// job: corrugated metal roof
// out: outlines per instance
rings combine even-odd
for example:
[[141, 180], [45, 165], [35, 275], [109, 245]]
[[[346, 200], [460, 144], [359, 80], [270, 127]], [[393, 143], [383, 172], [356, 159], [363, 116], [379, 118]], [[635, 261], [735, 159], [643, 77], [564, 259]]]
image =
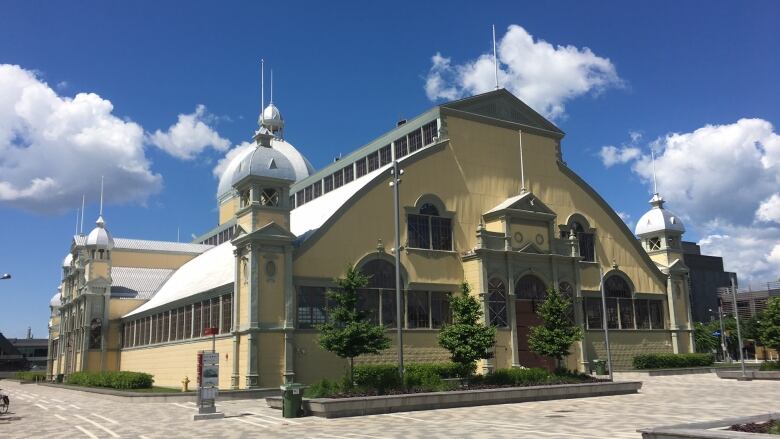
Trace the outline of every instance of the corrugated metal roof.
[[193, 295], [233, 283], [235, 276], [235, 258], [233, 254], [234, 246], [228, 241], [194, 258], [183, 265], [171, 275], [159, 289], [152, 299], [124, 316], [126, 317], [147, 311]]
[[170, 269], [140, 268], [134, 267], [113, 267], [111, 271], [112, 284], [111, 289], [111, 296], [115, 298], [138, 299], [150, 299], [155, 294], [174, 271]]
[[170, 252], [191, 253], [200, 254], [213, 247], [210, 245], [177, 242], [119, 238], [114, 238], [114, 249], [161, 251]]
[[[212, 245], [201, 244], [180, 242], [148, 240], [123, 238], [114, 238], [114, 250], [144, 250], [149, 251], [172, 252], [196, 254], [200, 254], [213, 247]], [[87, 237], [84, 235], [74, 235], [74, 241], [77, 246], [85, 246]]]

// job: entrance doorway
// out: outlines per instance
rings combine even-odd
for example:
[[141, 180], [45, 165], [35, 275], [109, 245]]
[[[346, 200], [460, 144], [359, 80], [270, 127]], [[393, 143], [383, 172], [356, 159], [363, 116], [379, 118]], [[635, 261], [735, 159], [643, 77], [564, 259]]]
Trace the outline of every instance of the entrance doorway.
[[549, 370], [553, 370], [555, 366], [554, 359], [542, 356], [535, 353], [529, 348], [528, 338], [531, 327], [541, 325], [543, 322], [542, 318], [538, 316], [537, 311], [539, 305], [545, 300], [546, 294], [546, 288], [543, 282], [537, 277], [533, 275], [524, 275], [517, 283], [515, 288], [516, 296], [515, 304], [518, 340], [518, 358], [520, 365], [527, 367], [540, 367]]

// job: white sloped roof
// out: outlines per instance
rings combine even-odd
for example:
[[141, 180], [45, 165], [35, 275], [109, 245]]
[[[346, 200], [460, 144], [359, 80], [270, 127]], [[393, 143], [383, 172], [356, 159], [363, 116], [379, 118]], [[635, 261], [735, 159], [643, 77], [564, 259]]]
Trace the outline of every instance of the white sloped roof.
[[[372, 181], [384, 171], [389, 169], [393, 164], [388, 164], [348, 183], [296, 208], [291, 211], [290, 220], [291, 232], [298, 237], [319, 228], [343, 205], [359, 191]], [[388, 188], [388, 196], [392, 195]]]
[[124, 316], [131, 316], [193, 295], [202, 292], [208, 291], [218, 287], [233, 283], [235, 278], [235, 259], [233, 253], [234, 246], [228, 241], [201, 254], [186, 263], [173, 273], [152, 298], [148, 302]]

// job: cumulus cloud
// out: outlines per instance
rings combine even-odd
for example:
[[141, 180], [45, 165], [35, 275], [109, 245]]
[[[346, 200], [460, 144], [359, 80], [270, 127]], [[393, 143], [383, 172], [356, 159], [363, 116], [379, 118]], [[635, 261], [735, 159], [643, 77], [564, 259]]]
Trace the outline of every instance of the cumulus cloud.
[[632, 218], [630, 214], [625, 212], [620, 211], [616, 211], [617, 214], [630, 229], [634, 229], [635, 223], [631, 218]]
[[775, 193], [765, 200], [761, 202], [756, 212], [756, 219], [760, 221], [769, 222], [775, 222], [780, 223], [780, 194]]
[[105, 176], [106, 192], [113, 203], [142, 202], [162, 188], [162, 177], [151, 170], [150, 163], [144, 153], [144, 130], [140, 125], [113, 115], [113, 106], [110, 101], [92, 93], [79, 93], [72, 97], [60, 96], [34, 72], [15, 65], [0, 64], [0, 202], [28, 210], [42, 213], [62, 211], [79, 206], [82, 193], [94, 200], [99, 189], [100, 176]]
[[[780, 137], [770, 122], [760, 119], [741, 119], [734, 123], [719, 125], [707, 125], [691, 132], [668, 134], [650, 143], [656, 154], [656, 169], [659, 191], [669, 203], [667, 207], [686, 219], [689, 230], [695, 230], [702, 237], [700, 244], [705, 252], [723, 256], [727, 269], [734, 270], [747, 282], [759, 282], [780, 277], [780, 266], [777, 262], [780, 252]], [[652, 185], [652, 162], [649, 154], [642, 154], [630, 160], [632, 169], [648, 186]]]
[[[621, 87], [623, 83], [611, 61], [595, 54], [587, 47], [579, 48], [571, 45], [555, 46], [543, 40], [535, 39], [520, 25], [511, 25], [498, 42], [499, 74], [499, 83], [543, 115], [553, 119], [564, 116], [566, 102], [576, 97], [589, 93], [597, 94], [610, 87]], [[491, 51], [461, 64], [453, 64], [451, 59], [437, 52], [431, 59], [432, 65], [426, 78], [425, 90], [430, 100], [444, 99], [448, 100], [489, 91], [495, 88], [495, 66]]]
[[226, 151], [230, 145], [230, 141], [222, 137], [209, 125], [215, 118], [208, 114], [204, 105], [198, 105], [192, 114], [179, 114], [177, 122], [169, 127], [166, 131], [157, 130], [149, 136], [149, 142], [176, 157], [185, 160], [191, 160], [206, 149], [210, 147], [218, 151]]
[[603, 146], [601, 149], [599, 154], [603, 163], [607, 168], [617, 164], [625, 164], [640, 157], [641, 155], [641, 150], [636, 147], [627, 147]]

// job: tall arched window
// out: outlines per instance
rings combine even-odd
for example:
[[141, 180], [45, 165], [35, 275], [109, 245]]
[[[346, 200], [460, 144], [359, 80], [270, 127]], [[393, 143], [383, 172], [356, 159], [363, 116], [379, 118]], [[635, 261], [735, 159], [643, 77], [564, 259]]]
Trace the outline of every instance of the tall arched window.
[[595, 248], [594, 235], [587, 226], [587, 223], [583, 223], [584, 219], [577, 213], [574, 218], [579, 217], [583, 220], [571, 219], [570, 220], [565, 230], [561, 230], [560, 235], [561, 239], [568, 239], [569, 235], [573, 231], [578, 241], [579, 247], [579, 253], [584, 261], [595, 262]]
[[488, 294], [487, 299], [489, 319], [489, 324], [492, 326], [504, 327], [508, 326], [507, 321], [507, 296], [506, 287], [503, 281], [497, 278], [491, 278], [488, 284]]
[[633, 304], [633, 295], [630, 287], [628, 283], [622, 276], [616, 275], [610, 275], [604, 282], [604, 288], [606, 300], [606, 311], [608, 328], [619, 329], [635, 329], [635, 324]]
[[515, 292], [518, 300], [544, 300], [546, 296], [546, 288], [544, 284], [537, 276], [531, 275], [526, 275], [519, 279], [516, 285]]
[[439, 210], [433, 203], [425, 203], [419, 208], [418, 213], [409, 213], [407, 216], [407, 243], [409, 248], [416, 248], [438, 250], [452, 250], [452, 219], [440, 216]]

